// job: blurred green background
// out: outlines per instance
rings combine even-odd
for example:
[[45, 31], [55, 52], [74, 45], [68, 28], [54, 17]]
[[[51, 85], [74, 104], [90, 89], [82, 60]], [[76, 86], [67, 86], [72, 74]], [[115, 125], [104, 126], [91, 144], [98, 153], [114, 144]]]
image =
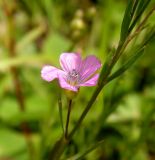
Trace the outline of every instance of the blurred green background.
[[[58, 96], [61, 90], [55, 81], [51, 83], [47, 83], [41, 79], [40, 74], [41, 69], [44, 64], [50, 64], [59, 67], [59, 57], [62, 52], [80, 52], [83, 57], [90, 54], [94, 54], [104, 63], [106, 57], [112, 48], [116, 47], [119, 40], [121, 25], [127, 2], [126, 0], [31, 0], [0, 0], [0, 160], [39, 160], [46, 159], [46, 155], [48, 151], [62, 134], [62, 130], [59, 116], [58, 105]], [[102, 145], [85, 156], [82, 160], [155, 160], [155, 38], [147, 47], [144, 54], [130, 70], [106, 86], [99, 96], [80, 128], [76, 133], [65, 152], [62, 158], [66, 159], [84, 151], [99, 140], [104, 139]], [[94, 90], [94, 87], [83, 87], [75, 100], [74, 99], [69, 130], [73, 127], [88, 101]], [[115, 69], [119, 67], [128, 57], [132, 51], [134, 44], [139, 42], [140, 36], [134, 40], [129, 47], [126, 54], [124, 54]], [[67, 105], [66, 98], [62, 91], [63, 113], [64, 123], [66, 119]], [[30, 137], [33, 149], [33, 152], [30, 159], [26, 137]], [[154, 15], [149, 18], [148, 24], [151, 25], [155, 24], [155, 17]], [[155, 1], [152, 0], [147, 9], [145, 15], [152, 6], [155, 5]]]

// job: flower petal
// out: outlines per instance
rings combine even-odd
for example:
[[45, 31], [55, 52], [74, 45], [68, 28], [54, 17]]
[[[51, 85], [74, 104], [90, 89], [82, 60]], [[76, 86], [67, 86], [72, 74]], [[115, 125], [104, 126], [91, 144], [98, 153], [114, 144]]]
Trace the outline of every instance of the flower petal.
[[80, 54], [76, 53], [62, 53], [60, 57], [60, 64], [63, 70], [67, 72], [69, 72], [73, 70], [74, 68], [77, 72], [80, 71], [82, 62], [82, 60]]
[[58, 78], [58, 72], [62, 70], [60, 70], [52, 66], [48, 65], [47, 65], [43, 67], [41, 71], [41, 77], [45, 80], [49, 82], [55, 79], [56, 78]]
[[75, 86], [71, 86], [68, 82], [67, 84], [66, 77], [66, 75], [61, 73], [61, 74], [58, 75], [59, 83], [61, 87], [62, 88], [73, 91], [77, 92], [79, 87]]
[[87, 57], [83, 60], [81, 75], [81, 81], [84, 82], [88, 80], [101, 66], [101, 62], [96, 58], [96, 56], [91, 55]]
[[78, 85], [80, 86], [93, 86], [97, 85], [98, 79], [99, 78], [99, 74], [96, 74], [96, 75], [92, 77], [92, 78], [85, 82], [81, 84]]

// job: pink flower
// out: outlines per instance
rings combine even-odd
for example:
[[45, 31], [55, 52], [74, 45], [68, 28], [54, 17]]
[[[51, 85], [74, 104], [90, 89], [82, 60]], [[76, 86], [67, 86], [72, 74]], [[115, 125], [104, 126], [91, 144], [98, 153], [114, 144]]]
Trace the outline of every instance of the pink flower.
[[57, 78], [59, 81], [60, 86], [65, 89], [75, 91], [75, 92], [78, 91], [79, 87], [82, 86], [94, 86], [98, 83], [97, 82], [99, 76], [100, 75], [95, 72], [101, 67], [101, 63], [100, 62], [95, 56], [91, 55], [87, 57], [83, 60], [82, 59], [80, 55], [81, 54], [73, 53], [62, 53], [60, 57], [60, 63], [62, 70], [52, 66], [48, 65], [44, 66], [41, 71], [41, 77], [45, 80], [49, 82]]

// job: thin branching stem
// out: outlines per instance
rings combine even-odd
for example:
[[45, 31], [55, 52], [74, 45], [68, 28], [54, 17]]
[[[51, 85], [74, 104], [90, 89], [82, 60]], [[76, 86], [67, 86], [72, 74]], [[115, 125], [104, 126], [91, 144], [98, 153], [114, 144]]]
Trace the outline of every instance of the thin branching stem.
[[102, 90], [103, 86], [102, 84], [102, 86], [98, 86], [95, 91], [87, 105], [84, 110], [79, 119], [77, 123], [69, 135], [69, 138], [70, 140], [78, 128], [81, 124], [83, 120], [92, 106], [96, 99], [101, 90]]

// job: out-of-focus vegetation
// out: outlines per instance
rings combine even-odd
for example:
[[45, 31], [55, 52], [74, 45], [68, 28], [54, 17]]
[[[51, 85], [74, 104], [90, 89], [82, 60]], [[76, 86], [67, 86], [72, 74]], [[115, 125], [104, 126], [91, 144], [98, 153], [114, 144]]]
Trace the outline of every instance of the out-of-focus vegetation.
[[[48, 83], [43, 81], [40, 76], [40, 70], [44, 64], [51, 64], [59, 67], [59, 57], [62, 52], [80, 52], [84, 57], [90, 54], [94, 54], [104, 63], [106, 58], [110, 53], [118, 45], [123, 17], [127, 4], [126, 0], [44, 0], [1, 0], [0, 3], [0, 160], [41, 160], [48, 159], [48, 153], [55, 143], [62, 136], [62, 130], [59, 116], [58, 103], [60, 89], [56, 82]], [[155, 62], [155, 38], [145, 48], [144, 54], [130, 69], [118, 78], [106, 85], [80, 127], [66, 149], [62, 157], [65, 160], [70, 157], [74, 160], [95, 145], [99, 140], [104, 140], [101, 145], [80, 159], [93, 160], [155, 160]], [[95, 87], [83, 87], [74, 101], [70, 120], [69, 131], [76, 123], [93, 92]], [[141, 34], [132, 41], [121, 58], [116, 65], [113, 71], [119, 68], [132, 54], [136, 47], [145, 38], [147, 28], [155, 25], [155, 16], [153, 13], [148, 20], [147, 24]], [[64, 92], [62, 91], [63, 117], [66, 122], [67, 104]], [[155, 1], [151, 0], [141, 19], [155, 6]]]

